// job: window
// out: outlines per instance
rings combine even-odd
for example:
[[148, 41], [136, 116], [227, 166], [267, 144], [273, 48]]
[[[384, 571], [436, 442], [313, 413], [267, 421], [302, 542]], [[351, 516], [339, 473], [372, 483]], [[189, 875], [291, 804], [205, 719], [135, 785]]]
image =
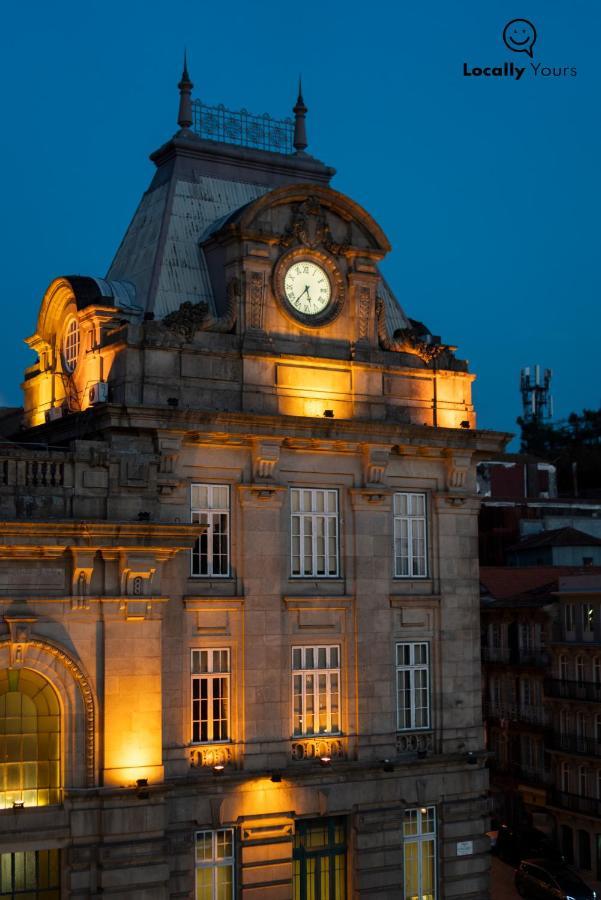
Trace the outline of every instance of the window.
[[394, 539], [395, 577], [425, 577], [427, 573], [426, 502], [426, 495], [422, 493], [395, 493], [393, 502], [394, 522]]
[[561, 762], [561, 787], [563, 792], [569, 793], [570, 789], [570, 765], [566, 762]]
[[584, 713], [579, 710], [576, 714], [575, 728], [576, 732], [576, 736], [580, 738], [584, 737], [586, 733], [586, 717]]
[[199, 743], [225, 741], [229, 740], [230, 678], [230, 649], [202, 649], [192, 651], [192, 742]]
[[76, 367], [78, 361], [80, 348], [80, 334], [79, 325], [77, 319], [73, 317], [68, 322], [65, 329], [63, 341], [63, 360], [66, 370], [71, 374]]
[[563, 735], [569, 735], [571, 726], [571, 719], [570, 714], [568, 710], [563, 707], [560, 712], [560, 733]]
[[404, 900], [436, 900], [436, 883], [435, 860], [436, 834], [435, 811], [434, 807], [405, 810], [403, 823], [404, 871]]
[[232, 827], [213, 831], [197, 831], [195, 837], [196, 892], [194, 900], [234, 900], [234, 870], [235, 866], [234, 833]]
[[597, 713], [595, 717], [595, 740], [597, 744], [601, 744], [601, 714]]
[[579, 684], [584, 684], [584, 657], [580, 655], [576, 657], [576, 679]]
[[568, 680], [569, 675], [568, 664], [568, 659], [566, 655], [561, 655], [559, 658], [559, 676], [562, 681]]
[[61, 802], [60, 789], [60, 734], [61, 722], [59, 702], [56, 693], [48, 681], [36, 672], [23, 668], [0, 671], [0, 809], [12, 808], [14, 802], [23, 802], [25, 806], [44, 806]]
[[197, 540], [192, 552], [192, 576], [228, 577], [229, 570], [229, 485], [193, 484], [191, 488], [191, 523], [206, 525], [206, 530]]
[[502, 703], [502, 697], [501, 682], [499, 678], [495, 677], [491, 677], [490, 682], [490, 698], [492, 707], [496, 711], [500, 710]]
[[587, 770], [585, 766], [579, 766], [578, 775], [579, 792], [581, 797], [587, 797], [587, 787], [588, 775]]
[[593, 660], [593, 681], [597, 687], [601, 686], [601, 657], [597, 656]]
[[583, 634], [589, 638], [593, 635], [595, 627], [595, 607], [589, 604], [582, 604], [582, 614]]
[[338, 576], [338, 491], [334, 489], [316, 489], [292, 488], [290, 492], [291, 506], [291, 572], [292, 576], [334, 577]]
[[598, 800], [601, 800], [601, 769], [597, 769], [596, 776], [596, 795]]
[[293, 900], [346, 900], [346, 830], [344, 817], [296, 821], [293, 852]]
[[579, 855], [578, 864], [580, 869], [591, 870], [591, 848], [589, 835], [587, 831], [583, 830], [578, 830], [578, 841]]
[[293, 735], [298, 736], [340, 732], [340, 646], [303, 646], [292, 648], [293, 692]]
[[400, 643], [396, 645], [397, 708], [397, 730], [425, 729], [430, 727], [430, 687], [429, 644], [425, 643]]
[[60, 900], [60, 851], [56, 849], [49, 850], [35, 850], [0, 854], [0, 898], [17, 898], [22, 897], [28, 900]]
[[564, 616], [565, 628], [566, 632], [575, 632], [575, 605], [572, 603], [566, 603], [564, 607]]

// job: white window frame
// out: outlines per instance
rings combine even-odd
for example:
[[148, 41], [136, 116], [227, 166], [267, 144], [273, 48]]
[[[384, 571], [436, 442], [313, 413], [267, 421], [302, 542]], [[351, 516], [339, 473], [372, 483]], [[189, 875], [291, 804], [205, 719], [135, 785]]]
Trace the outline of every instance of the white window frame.
[[[298, 486], [290, 488], [290, 550], [291, 578], [338, 578], [340, 574], [339, 553], [339, 493], [337, 488], [315, 488]], [[305, 544], [308, 540], [310, 544], [310, 554], [305, 552]], [[324, 553], [319, 553], [319, 541], [323, 541], [322, 548]], [[329, 511], [330, 500], [333, 500], [334, 511]], [[310, 509], [305, 509], [307, 500], [310, 500]], [[331, 546], [332, 537], [334, 544], [333, 552]], [[318, 561], [323, 558], [323, 565]]]
[[[430, 646], [428, 641], [396, 642], [395, 653], [396, 683], [397, 731], [402, 732], [431, 730], [431, 677]], [[416, 724], [418, 720], [418, 710], [425, 710], [426, 724]], [[416, 703], [418, 691], [425, 692], [426, 705]], [[401, 692], [409, 691], [409, 705], [401, 704]], [[422, 659], [416, 661], [416, 648], [425, 653], [425, 663]], [[405, 662], [405, 648], [409, 649], [409, 662]], [[407, 710], [409, 714], [409, 725], [405, 722]]]
[[81, 350], [81, 334], [78, 318], [72, 315], [68, 320], [64, 329], [63, 344], [62, 350], [64, 367], [69, 374], [73, 373], [77, 367]]
[[[191, 519], [192, 524], [203, 524], [207, 526], [206, 534], [199, 536], [190, 557], [190, 567], [191, 577], [198, 578], [230, 578], [231, 558], [231, 492], [229, 484], [220, 483], [192, 482], [190, 497]], [[220, 535], [224, 535], [226, 548], [225, 553], [225, 571], [215, 571], [217, 554], [214, 553], [214, 539]], [[207, 490], [207, 506], [195, 505], [195, 488], [202, 488]], [[227, 491], [227, 506], [215, 504], [213, 499], [218, 489]], [[206, 541], [206, 572], [200, 572], [202, 559], [201, 548]], [[219, 531], [215, 532], [215, 527], [225, 515], [226, 528], [225, 532]], [[220, 564], [217, 568], [223, 568]]]
[[[292, 734], [294, 738], [318, 736], [324, 734], [342, 734], [341, 714], [341, 645], [296, 645], [291, 648], [292, 686]], [[311, 718], [313, 723], [312, 727], [307, 727]]]
[[[436, 810], [434, 806], [405, 810], [403, 820], [403, 897], [417, 897], [429, 900], [437, 900], [438, 895], [437, 886], [437, 833]], [[424, 884], [423, 855], [427, 846], [431, 857], [431, 867], [433, 882], [431, 888]], [[418, 885], [408, 885], [407, 876], [411, 868], [408, 864], [408, 856], [412, 851], [416, 853], [418, 881]]]
[[[218, 900], [223, 895], [219, 891], [218, 872], [229, 867], [230, 873], [231, 889], [230, 896], [232, 900], [236, 895], [236, 885], [235, 881], [236, 869], [236, 857], [235, 836], [233, 828], [222, 828], [217, 830], [206, 829], [195, 831], [195, 882], [194, 897], [198, 896], [198, 877], [197, 872], [201, 870], [211, 870], [211, 900]], [[211, 852], [210, 858], [199, 859], [199, 844], [201, 837], [206, 839], [210, 834]], [[228, 840], [231, 847], [231, 855], [225, 855], [223, 851], [227, 846]]]
[[[393, 539], [394, 577], [406, 579], [427, 578], [429, 574], [428, 559], [428, 507], [427, 496], [425, 492], [396, 491], [393, 496]], [[413, 510], [418, 498], [423, 507], [423, 513], [415, 513]], [[405, 498], [407, 513], [401, 513], [401, 498]], [[423, 545], [423, 553], [416, 552], [416, 546], [421, 541]], [[403, 551], [403, 545], [406, 541], [406, 555]]]
[[[226, 647], [209, 648], [192, 648], [191, 653], [191, 726], [192, 744], [228, 743], [231, 739], [231, 656], [230, 649]], [[206, 718], [202, 716], [201, 684], [204, 680], [207, 686], [206, 697]], [[225, 707], [225, 715], [218, 719], [214, 719], [215, 703]], [[214, 736], [219, 722], [225, 722], [225, 735]], [[201, 738], [202, 724], [206, 720], [207, 739]], [[198, 683], [199, 696], [195, 698], [195, 687]], [[206, 666], [202, 665], [203, 654], [206, 654]], [[198, 716], [196, 712], [196, 705], [198, 705]]]

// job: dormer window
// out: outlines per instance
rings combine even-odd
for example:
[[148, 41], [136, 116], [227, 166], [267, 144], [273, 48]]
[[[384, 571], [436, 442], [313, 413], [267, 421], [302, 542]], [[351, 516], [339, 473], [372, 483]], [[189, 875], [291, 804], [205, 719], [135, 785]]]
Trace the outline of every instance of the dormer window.
[[79, 325], [77, 319], [73, 317], [68, 321], [64, 332], [63, 345], [63, 360], [66, 371], [72, 373], [75, 369], [78, 361], [80, 348], [80, 334]]

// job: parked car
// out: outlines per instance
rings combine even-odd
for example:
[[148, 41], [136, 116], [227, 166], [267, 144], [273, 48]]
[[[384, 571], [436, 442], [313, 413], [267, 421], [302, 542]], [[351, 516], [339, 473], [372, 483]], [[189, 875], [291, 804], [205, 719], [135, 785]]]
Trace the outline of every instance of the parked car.
[[543, 859], [531, 859], [522, 861], [515, 875], [515, 886], [521, 897], [537, 900], [597, 900], [597, 894], [570, 868], [560, 861], [555, 862]]
[[516, 867], [523, 859], [547, 857], [554, 860], [562, 859], [560, 849], [552, 839], [545, 833], [533, 827], [526, 827], [519, 829], [515, 829], [505, 824], [500, 824], [494, 847], [494, 851], [500, 859]]

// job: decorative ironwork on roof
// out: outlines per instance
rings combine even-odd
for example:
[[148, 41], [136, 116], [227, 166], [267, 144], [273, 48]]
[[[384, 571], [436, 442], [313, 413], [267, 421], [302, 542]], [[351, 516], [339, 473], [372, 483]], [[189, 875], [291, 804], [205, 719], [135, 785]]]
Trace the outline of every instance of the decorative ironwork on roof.
[[255, 115], [244, 109], [237, 111], [230, 110], [223, 105], [209, 106], [196, 99], [192, 101], [192, 121], [191, 130], [200, 137], [214, 141], [285, 154], [294, 154], [294, 123], [290, 118], [282, 119], [274, 119], [269, 114]]

